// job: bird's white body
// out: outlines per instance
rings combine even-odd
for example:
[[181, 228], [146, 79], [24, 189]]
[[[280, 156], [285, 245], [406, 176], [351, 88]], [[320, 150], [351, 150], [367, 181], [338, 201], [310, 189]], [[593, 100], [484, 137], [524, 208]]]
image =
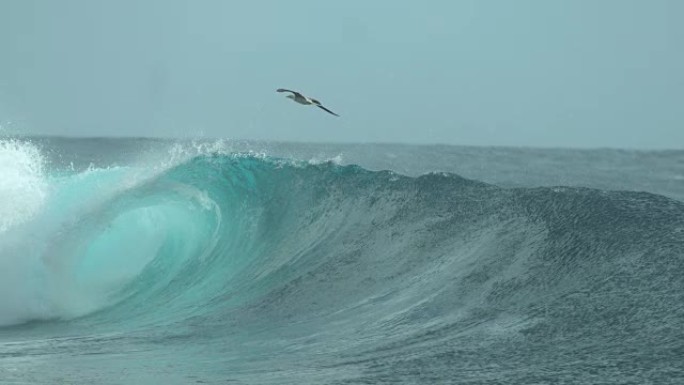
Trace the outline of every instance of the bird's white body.
[[301, 95], [287, 95], [286, 97], [300, 104], [305, 105], [310, 105], [315, 104], [311, 99], [305, 96]]

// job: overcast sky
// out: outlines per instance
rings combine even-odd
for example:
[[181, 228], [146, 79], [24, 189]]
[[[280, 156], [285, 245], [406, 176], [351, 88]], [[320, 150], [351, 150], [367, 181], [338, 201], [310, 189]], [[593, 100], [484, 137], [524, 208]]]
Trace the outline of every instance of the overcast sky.
[[[684, 0], [438, 0], [426, 1], [378, 0], [261, 0], [239, 1], [217, 0], [0, 0], [0, 124], [4, 133], [82, 136], [194, 136], [298, 141], [442, 143], [476, 145], [654, 148], [684, 148]], [[274, 91], [280, 87], [296, 89], [319, 100], [342, 117], [337, 118], [316, 108], [300, 106]]]

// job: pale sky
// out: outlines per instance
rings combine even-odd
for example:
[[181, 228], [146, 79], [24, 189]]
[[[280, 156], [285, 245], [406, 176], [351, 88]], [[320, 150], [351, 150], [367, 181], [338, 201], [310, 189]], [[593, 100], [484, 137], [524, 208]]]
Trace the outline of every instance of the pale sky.
[[[388, 142], [561, 147], [684, 148], [684, 0], [453, 0], [413, 1], [391, 0], [265, 0], [243, 1], [213, 0], [0, 0], [0, 133], [82, 136], [186, 136], [325, 142]], [[281, 87], [301, 90], [342, 116], [338, 119], [316, 108], [300, 106], [274, 91]]]

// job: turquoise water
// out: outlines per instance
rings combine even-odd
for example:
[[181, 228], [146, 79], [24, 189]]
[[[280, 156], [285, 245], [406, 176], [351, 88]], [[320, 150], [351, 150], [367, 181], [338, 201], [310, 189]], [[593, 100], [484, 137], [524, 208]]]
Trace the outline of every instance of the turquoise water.
[[680, 383], [684, 378], [680, 362], [684, 349], [684, 179], [680, 176], [683, 152], [645, 152], [505, 149], [384, 145], [345, 146], [260, 143], [53, 139], [0, 140], [0, 219], [0, 383], [186, 384], [191, 383], [351, 384], [360, 383]]

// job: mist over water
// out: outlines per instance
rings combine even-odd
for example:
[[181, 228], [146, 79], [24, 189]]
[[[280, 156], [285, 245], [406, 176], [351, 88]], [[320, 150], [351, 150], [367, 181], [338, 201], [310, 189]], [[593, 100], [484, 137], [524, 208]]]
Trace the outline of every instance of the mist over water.
[[[285, 144], [279, 143], [39, 138], [31, 140], [0, 139], [0, 292], [0, 379], [11, 382], [140, 383], [338, 383], [616, 383], [638, 382], [679, 383], [684, 377], [678, 358], [683, 347], [684, 295], [684, 188], [676, 181], [683, 152], [532, 150], [438, 146]], [[584, 168], [586, 161], [607, 167]]]

